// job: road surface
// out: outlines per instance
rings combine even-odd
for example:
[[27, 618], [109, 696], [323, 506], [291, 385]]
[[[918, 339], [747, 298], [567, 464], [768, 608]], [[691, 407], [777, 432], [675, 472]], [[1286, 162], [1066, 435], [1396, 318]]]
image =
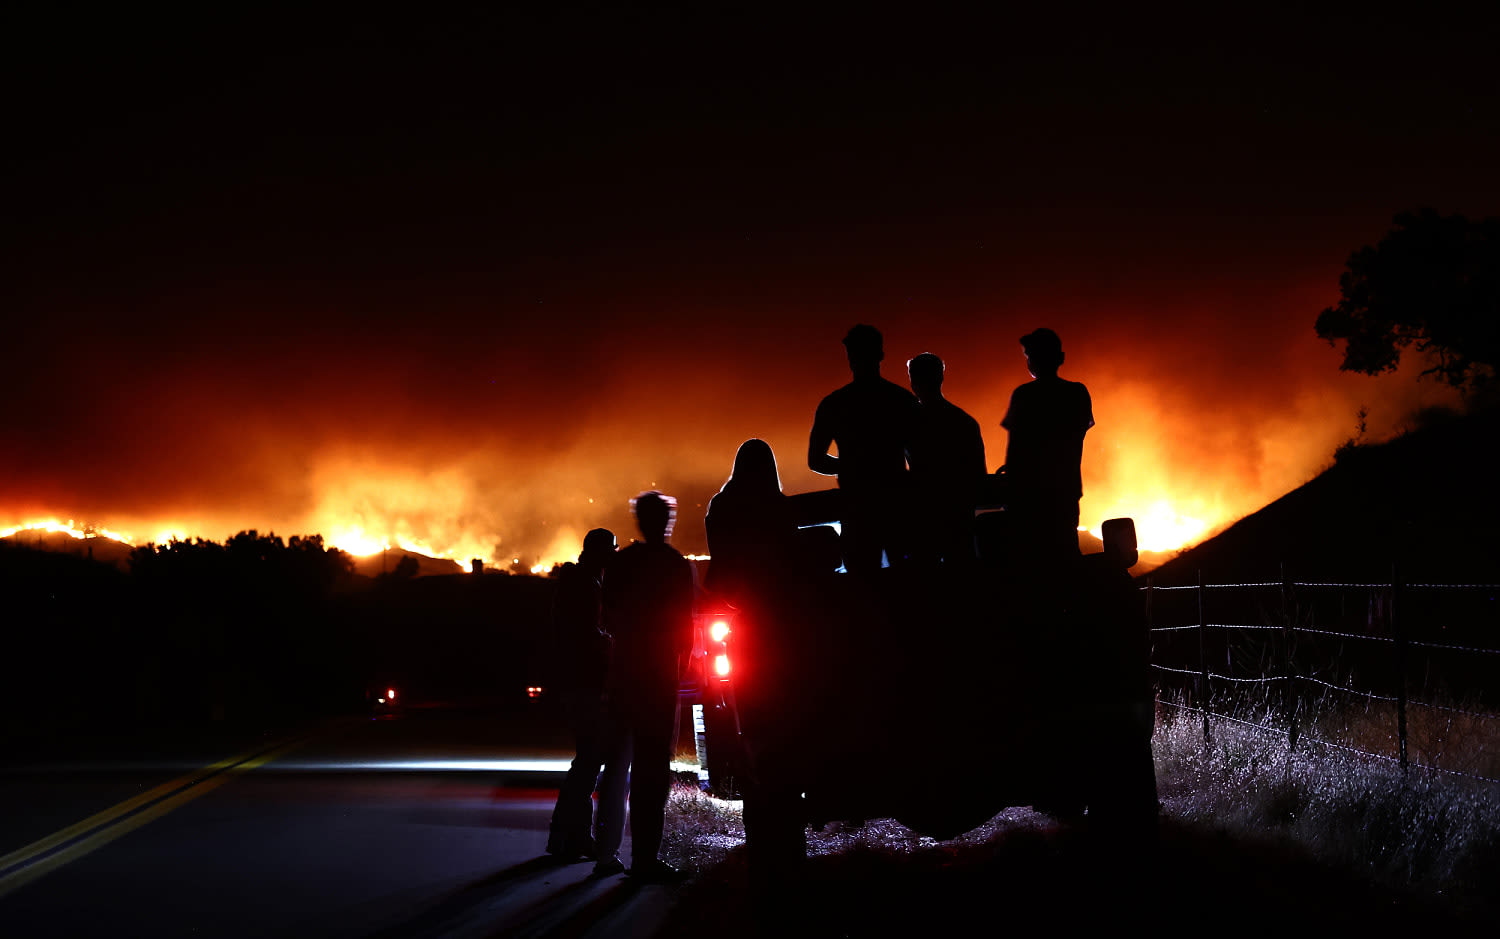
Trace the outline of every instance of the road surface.
[[593, 879], [590, 864], [556, 865], [543, 852], [557, 785], [570, 754], [555, 726], [477, 710], [413, 710], [394, 720], [355, 718], [272, 732], [111, 742], [10, 760], [0, 772], [0, 936], [392, 936], [570, 935], [584, 937], [650, 935], [664, 919], [676, 892], [672, 887], [632, 885], [626, 878]]

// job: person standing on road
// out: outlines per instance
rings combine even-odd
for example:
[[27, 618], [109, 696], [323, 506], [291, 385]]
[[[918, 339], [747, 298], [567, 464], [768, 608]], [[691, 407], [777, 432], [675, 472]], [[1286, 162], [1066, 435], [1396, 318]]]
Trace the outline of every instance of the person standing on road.
[[918, 401], [906, 450], [913, 487], [914, 503], [918, 508], [912, 523], [913, 558], [926, 563], [964, 564], [975, 560], [975, 510], [981, 482], [988, 472], [980, 426], [976, 420], [941, 394], [945, 368], [943, 360], [933, 353], [922, 353], [907, 362], [910, 385]]
[[[552, 674], [550, 683], [560, 696], [575, 744], [575, 756], [561, 786], [550, 824], [546, 852], [564, 861], [595, 858], [593, 795], [604, 760], [604, 691], [610, 651], [609, 639], [601, 630], [601, 577], [616, 548], [616, 537], [610, 530], [599, 528], [586, 533], [578, 561], [561, 567], [551, 614]], [[607, 802], [611, 796], [606, 792], [600, 796]]]
[[1020, 338], [1033, 381], [1015, 388], [1001, 425], [1009, 432], [1005, 464], [1002, 468], [1008, 490], [1006, 510], [1013, 520], [1012, 527], [1024, 551], [1041, 563], [1048, 565], [1064, 564], [1080, 555], [1077, 536], [1081, 494], [1081, 458], [1085, 434], [1094, 424], [1091, 398], [1085, 385], [1060, 378], [1057, 373], [1065, 358], [1059, 336], [1044, 326]]
[[798, 528], [780, 484], [774, 451], [763, 439], [751, 438], [738, 447], [730, 477], [709, 503], [705, 526], [711, 557], [706, 586], [735, 606], [736, 695], [743, 740], [751, 770], [743, 810], [751, 881], [758, 895], [774, 889], [797, 870], [806, 855], [805, 830], [796, 771], [796, 742], [805, 704], [801, 697], [785, 694], [786, 687], [800, 687], [803, 681], [797, 670], [804, 659], [803, 593], [798, 570]]
[[[606, 711], [609, 728], [606, 774], [629, 765], [632, 865], [627, 874], [642, 882], [664, 882], [677, 879], [678, 871], [658, 858], [669, 791], [681, 669], [693, 649], [692, 620], [695, 580], [691, 564], [668, 542], [676, 509], [675, 501], [660, 492], [648, 491], [632, 499], [632, 507], [644, 541], [635, 542], [616, 553], [602, 580], [603, 621], [613, 640], [606, 684]], [[617, 855], [624, 829], [624, 805], [603, 800], [595, 874], [603, 876], [624, 871]]]
[[740, 609], [769, 601], [771, 592], [782, 588], [789, 567], [794, 563], [797, 528], [781, 486], [774, 452], [766, 441], [753, 437], [738, 447], [730, 477], [710, 501], [704, 523], [711, 559], [705, 586]]
[[[916, 400], [912, 393], [879, 375], [883, 355], [883, 337], [877, 328], [862, 323], [850, 329], [843, 341], [853, 381], [827, 395], [818, 406], [809, 439], [808, 466], [817, 474], [837, 476], [841, 502], [841, 541], [847, 571], [864, 575], [880, 568], [883, 551], [890, 565], [900, 564], [905, 555], [904, 521], [906, 470], [905, 445]], [[828, 451], [836, 443], [839, 455], [835, 456]]]

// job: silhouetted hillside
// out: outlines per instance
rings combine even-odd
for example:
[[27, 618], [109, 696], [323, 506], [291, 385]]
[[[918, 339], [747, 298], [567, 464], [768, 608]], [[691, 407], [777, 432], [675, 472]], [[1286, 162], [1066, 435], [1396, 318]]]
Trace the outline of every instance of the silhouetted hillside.
[[543, 678], [539, 651], [545, 642], [554, 581], [547, 577], [490, 575], [364, 577], [350, 573], [343, 553], [325, 549], [317, 537], [290, 541], [245, 531], [222, 545], [202, 541], [137, 550], [128, 571], [54, 548], [53, 539], [0, 540], [0, 638], [8, 664], [6, 708], [0, 712], [0, 743], [34, 742], [98, 728], [192, 726], [222, 722], [245, 723], [363, 712], [371, 682], [399, 682], [407, 700], [489, 699], [535, 708], [524, 690]]
[[1500, 413], [1493, 410], [1465, 416], [1429, 416], [1425, 426], [1384, 443], [1343, 448], [1333, 466], [1316, 478], [1243, 519], [1210, 540], [1184, 552], [1151, 572], [1155, 585], [1193, 584], [1200, 568], [1208, 582], [1278, 581], [1282, 563], [1293, 580], [1383, 581], [1390, 578], [1394, 562], [1405, 581], [1492, 582], [1500, 575], [1500, 553], [1497, 549], [1497, 472], [1492, 450], [1500, 424]]
[[76, 538], [65, 532], [52, 532], [38, 529], [22, 530], [4, 538], [0, 538], [0, 542], [24, 548], [58, 553], [95, 560], [112, 565], [122, 570], [128, 570], [128, 561], [133, 545], [103, 537]]
[[405, 688], [408, 702], [496, 697], [516, 703], [525, 703], [525, 686], [541, 683], [545, 675], [539, 655], [546, 637], [555, 581], [544, 576], [465, 575], [358, 581], [334, 597], [329, 617], [347, 629], [341, 657], [359, 675]]
[[447, 575], [463, 573], [464, 569], [460, 564], [450, 559], [436, 558], [399, 548], [392, 548], [384, 552], [352, 558], [355, 573], [371, 577], [386, 573], [395, 573], [403, 558], [411, 557], [417, 566], [414, 576]]
[[[135, 548], [131, 545], [104, 537], [76, 538], [65, 532], [52, 532], [38, 529], [21, 531], [4, 538], [0, 538], [0, 542], [26, 548], [88, 558], [128, 571], [130, 554]], [[386, 552], [352, 558], [355, 572], [372, 578], [384, 572], [394, 572], [403, 558], [410, 557], [417, 566], [415, 576], [462, 574], [466, 568], [451, 559], [437, 558], [399, 548], [393, 548]]]

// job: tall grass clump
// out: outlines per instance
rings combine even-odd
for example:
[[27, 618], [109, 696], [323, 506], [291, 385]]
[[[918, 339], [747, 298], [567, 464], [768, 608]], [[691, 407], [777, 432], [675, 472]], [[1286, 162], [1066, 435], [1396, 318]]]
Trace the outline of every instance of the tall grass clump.
[[[1475, 770], [1488, 768], [1492, 751], [1477, 733], [1468, 735], [1469, 754], [1449, 754], [1471, 768], [1444, 772], [1415, 760], [1405, 772], [1394, 758], [1394, 715], [1372, 716], [1367, 708], [1344, 708], [1325, 700], [1308, 709], [1293, 746], [1280, 709], [1244, 699], [1236, 704], [1215, 704], [1208, 742], [1204, 739], [1201, 713], [1168, 707], [1161, 710], [1152, 744], [1164, 817], [1246, 839], [1295, 845], [1324, 864], [1350, 871], [1384, 886], [1468, 904], [1490, 903], [1491, 887], [1500, 872], [1500, 785], [1477, 778]], [[1413, 733], [1408, 753], [1430, 752], [1438, 745]]]
[[665, 813], [661, 858], [687, 873], [697, 873], [716, 866], [723, 862], [731, 851], [744, 843], [742, 802], [719, 799], [701, 791], [695, 782], [677, 781], [669, 793]]

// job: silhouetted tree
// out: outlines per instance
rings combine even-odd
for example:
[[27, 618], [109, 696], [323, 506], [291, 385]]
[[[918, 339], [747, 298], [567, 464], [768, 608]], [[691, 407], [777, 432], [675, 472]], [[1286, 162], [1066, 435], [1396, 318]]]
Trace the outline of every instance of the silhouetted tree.
[[1472, 221], [1460, 215], [1441, 216], [1431, 209], [1395, 215], [1395, 226], [1377, 245], [1363, 247], [1350, 255], [1340, 279], [1341, 301], [1317, 316], [1316, 334], [1331, 343], [1346, 342], [1341, 370], [1373, 375], [1396, 369], [1402, 349], [1410, 345], [1432, 356], [1432, 364], [1420, 374], [1434, 376], [1466, 393], [1480, 390], [1492, 382], [1500, 355], [1500, 217]]
[[417, 576], [419, 572], [419, 565], [416, 559], [410, 555], [403, 555], [397, 563], [390, 576], [393, 580], [408, 580]]
[[216, 715], [256, 701], [255, 708], [311, 708], [324, 687], [332, 685], [340, 651], [327, 611], [334, 586], [351, 575], [351, 561], [341, 550], [325, 548], [321, 536], [293, 536], [288, 544], [276, 535], [249, 530], [232, 535], [223, 545], [201, 539], [138, 547], [130, 557], [131, 574], [146, 621], [157, 634], [152, 647], [161, 658], [160, 670], [178, 683], [171, 697], [186, 712], [209, 710]]

